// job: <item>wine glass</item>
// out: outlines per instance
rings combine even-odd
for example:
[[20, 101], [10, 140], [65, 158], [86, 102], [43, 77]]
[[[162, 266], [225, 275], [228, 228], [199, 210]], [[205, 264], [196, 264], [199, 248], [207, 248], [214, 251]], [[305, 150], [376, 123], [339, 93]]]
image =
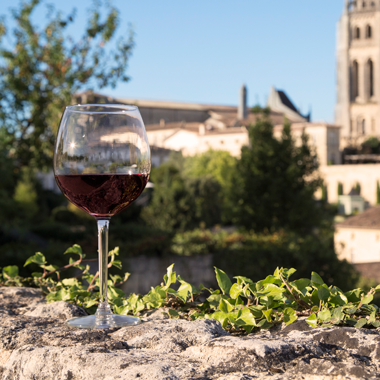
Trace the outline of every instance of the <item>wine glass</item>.
[[148, 182], [150, 171], [150, 150], [144, 124], [139, 111], [135, 106], [112, 104], [88, 104], [68, 106], [64, 111], [60, 124], [54, 152], [54, 170], [56, 182], [63, 193], [72, 203], [95, 218], [98, 226], [100, 303], [95, 315], [71, 319], [67, 322], [69, 326], [83, 328], [105, 328], [126, 326], [141, 323], [139, 318], [112, 314], [107, 298], [108, 231], [110, 218], [114, 215], [126, 209], [141, 193]]

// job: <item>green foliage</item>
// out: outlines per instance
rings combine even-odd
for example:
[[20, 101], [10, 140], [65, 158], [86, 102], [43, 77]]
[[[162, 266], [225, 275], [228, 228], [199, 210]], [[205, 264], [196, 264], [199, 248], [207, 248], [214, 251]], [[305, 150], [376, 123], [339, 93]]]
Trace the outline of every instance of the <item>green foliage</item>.
[[35, 174], [26, 168], [23, 168], [21, 177], [17, 183], [14, 195], [14, 199], [19, 206], [24, 218], [30, 219], [37, 214], [38, 210], [37, 199], [37, 193], [35, 189], [35, 180], [33, 174]]
[[186, 176], [195, 178], [211, 176], [221, 185], [221, 193], [222, 211], [221, 220], [223, 223], [227, 223], [231, 221], [231, 212], [232, 206], [230, 198], [229, 200], [228, 194], [233, 178], [236, 162], [236, 158], [231, 156], [228, 151], [214, 150], [210, 149], [207, 152], [186, 158], [183, 162], [183, 174]]
[[273, 125], [266, 116], [258, 119], [255, 125], [251, 126], [249, 131], [250, 145], [242, 148], [240, 160], [238, 160], [231, 185], [230, 199], [234, 200], [234, 224], [256, 232], [267, 231], [276, 231], [280, 229], [285, 229], [302, 233], [309, 233], [323, 221], [323, 214], [314, 199], [314, 194], [322, 182], [316, 172], [318, 165], [315, 151], [308, 146], [308, 137], [304, 133], [301, 138], [302, 142], [300, 146], [296, 146], [290, 132], [290, 124], [285, 123], [280, 140], [273, 136]]
[[[322, 326], [343, 325], [372, 328], [380, 328], [380, 315], [378, 306], [373, 303], [373, 296], [380, 291], [380, 285], [370, 288], [366, 293], [360, 288], [345, 292], [333, 285], [328, 286], [317, 273], [312, 272], [310, 278], [300, 278], [291, 282], [290, 277], [295, 273], [295, 269], [276, 268], [273, 274], [255, 282], [246, 277], [236, 276], [233, 283], [225, 272], [215, 267], [216, 279], [220, 290], [207, 289], [202, 285], [195, 287], [173, 271], [174, 264], [168, 267], [162, 283], [149, 291], [146, 295], [131, 294], [128, 297], [117, 287], [128, 279], [129, 273], [118, 275], [111, 275], [108, 281], [108, 298], [115, 314], [124, 314], [141, 315], [148, 310], [166, 307], [166, 312], [170, 318], [180, 318], [190, 320], [209, 318], [219, 321], [224, 329], [238, 335], [250, 333], [254, 330], [267, 329], [283, 322], [288, 325], [297, 320], [299, 316], [306, 316], [306, 322], [313, 327]], [[32, 283], [42, 289], [48, 302], [63, 300], [80, 306], [93, 314], [99, 301], [99, 274], [91, 275], [85, 257], [80, 246], [75, 245], [64, 252], [75, 257], [70, 257], [69, 264], [61, 268], [48, 263], [44, 255], [38, 252], [27, 260], [25, 265], [36, 264], [41, 270], [33, 273], [32, 278], [20, 278], [17, 265], [3, 268], [0, 274], [0, 286], [18, 286]], [[108, 266], [121, 268], [121, 262], [115, 259], [118, 254], [118, 247], [109, 253], [110, 259]], [[70, 268], [76, 268], [81, 274], [73, 278], [61, 278], [61, 272]]]
[[159, 228], [165, 231], [172, 231], [177, 230], [182, 231], [199, 227], [202, 223], [206, 228], [220, 222], [221, 204], [220, 184], [211, 176], [202, 176], [198, 178], [187, 178], [183, 176], [181, 170], [175, 165], [170, 162], [164, 164], [159, 167], [152, 170], [151, 179], [155, 185], [150, 203], [142, 212], [142, 217], [145, 222], [152, 227]]
[[377, 181], [376, 186], [376, 204], [380, 204], [380, 188], [379, 181]]
[[321, 198], [322, 202], [326, 203], [328, 201], [328, 197], [327, 186], [323, 183], [322, 182], [321, 189]]
[[361, 144], [361, 149], [360, 153], [363, 154], [379, 154], [380, 152], [380, 142], [378, 138], [373, 136], [371, 137], [370, 137], [365, 141]]
[[343, 184], [340, 182], [338, 182], [338, 186], [337, 191], [338, 196], [343, 195]]
[[355, 188], [356, 193], [360, 195], [361, 191], [361, 187], [360, 183], [357, 182], [355, 185], [354, 190]]
[[[44, 25], [38, 27], [32, 23], [33, 13], [42, 1], [30, 0], [21, 3], [18, 9], [13, 9], [11, 15], [16, 26], [9, 31], [2, 16], [0, 22], [0, 143], [17, 161], [19, 166], [50, 167], [55, 133], [64, 107], [72, 102], [73, 95], [83, 88], [115, 86], [119, 80], [125, 81], [129, 79], [124, 75], [133, 44], [132, 33], [127, 40], [122, 37], [114, 42], [115, 33], [119, 23], [118, 11], [111, 6], [101, 7], [100, 2], [94, 2], [84, 34], [76, 40], [66, 35], [66, 30], [74, 20], [75, 12], [65, 18], [51, 6], [47, 6], [49, 14]], [[117, 46], [114, 50], [108, 49], [110, 45]]]

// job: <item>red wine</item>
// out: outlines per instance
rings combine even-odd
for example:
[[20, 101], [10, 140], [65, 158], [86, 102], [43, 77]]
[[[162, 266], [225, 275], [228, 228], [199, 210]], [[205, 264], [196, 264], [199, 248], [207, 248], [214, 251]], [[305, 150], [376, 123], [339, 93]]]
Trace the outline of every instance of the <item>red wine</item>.
[[55, 177], [58, 185], [65, 196], [75, 205], [96, 218], [109, 217], [122, 211], [128, 207], [141, 193], [145, 187], [148, 180], [148, 175], [140, 174], [84, 174], [82, 175], [56, 175]]

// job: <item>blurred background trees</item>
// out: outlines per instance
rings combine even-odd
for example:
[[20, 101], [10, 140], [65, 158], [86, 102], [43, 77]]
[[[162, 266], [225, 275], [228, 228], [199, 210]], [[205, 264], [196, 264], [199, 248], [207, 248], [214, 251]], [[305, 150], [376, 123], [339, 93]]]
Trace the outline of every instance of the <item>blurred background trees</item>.
[[84, 34], [75, 40], [66, 34], [66, 30], [75, 19], [75, 11], [65, 18], [51, 6], [47, 6], [48, 16], [46, 25], [37, 28], [32, 22], [32, 13], [39, 4], [40, 0], [34, 0], [20, 4], [20, 8], [12, 10], [12, 17], [16, 26], [10, 31], [3, 19], [0, 24], [0, 145], [0, 149], [6, 149], [16, 161], [19, 167], [24, 166], [42, 168], [46, 167], [50, 168], [54, 142], [54, 135], [58, 128], [60, 117], [65, 106], [71, 103], [73, 95], [83, 88], [87, 89], [95, 85], [100, 89], [107, 86], [114, 87], [119, 80], [127, 82], [126, 69], [133, 46], [133, 34], [129, 30], [129, 40], [121, 37], [115, 42], [116, 32], [119, 22], [118, 11], [109, 5], [104, 10], [96, 1], [89, 17]]
[[[136, 201], [129, 209], [113, 218], [110, 233], [110, 241], [113, 246], [119, 245], [124, 257], [142, 254], [160, 256], [168, 254], [193, 255], [213, 254], [214, 264], [231, 275], [243, 275], [258, 281], [279, 266], [298, 268], [300, 278], [309, 276], [311, 271], [316, 271], [328, 282], [346, 288], [353, 288], [358, 277], [352, 266], [337, 259], [333, 242], [333, 210], [325, 202], [315, 202], [314, 193], [321, 185], [315, 153], [309, 146], [307, 136], [303, 136], [300, 146], [291, 137], [289, 125], [285, 122], [281, 138], [275, 138], [267, 109], [256, 108], [252, 111], [261, 115], [256, 124], [250, 127], [250, 144], [242, 149], [241, 155], [238, 159], [223, 151], [212, 151], [186, 158], [176, 153], [160, 167], [152, 169], [151, 178], [155, 188], [145, 190], [147, 202]], [[71, 103], [75, 94], [80, 90], [116, 85], [118, 80], [127, 81], [125, 73], [134, 44], [132, 31], [127, 32], [130, 38], [115, 40], [119, 21], [117, 10], [111, 7], [101, 8], [96, 2], [90, 14], [84, 35], [76, 40], [66, 37], [67, 28], [75, 19], [75, 13], [65, 18], [48, 7], [49, 18], [45, 26], [38, 28], [31, 22], [31, 15], [41, 1], [33, 0], [23, 4], [11, 14], [17, 25], [10, 32], [3, 19], [0, 24], [0, 200], [0, 247], [3, 266], [15, 264], [21, 267], [27, 258], [37, 251], [42, 251], [50, 261], [59, 264], [67, 247], [75, 243], [81, 244], [87, 254], [96, 255], [96, 226], [92, 218], [68, 203], [63, 196], [43, 189], [35, 175], [37, 170], [50, 169], [55, 134], [64, 106]], [[371, 142], [371, 148], [375, 149], [375, 143]]]

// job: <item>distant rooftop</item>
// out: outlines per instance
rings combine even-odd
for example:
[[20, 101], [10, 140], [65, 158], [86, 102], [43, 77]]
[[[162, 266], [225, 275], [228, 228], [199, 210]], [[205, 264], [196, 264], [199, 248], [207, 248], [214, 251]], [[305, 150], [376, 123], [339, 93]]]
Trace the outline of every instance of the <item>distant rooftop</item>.
[[370, 208], [359, 214], [348, 218], [343, 222], [336, 225], [339, 228], [352, 228], [375, 229], [380, 229], [380, 206], [376, 206]]

